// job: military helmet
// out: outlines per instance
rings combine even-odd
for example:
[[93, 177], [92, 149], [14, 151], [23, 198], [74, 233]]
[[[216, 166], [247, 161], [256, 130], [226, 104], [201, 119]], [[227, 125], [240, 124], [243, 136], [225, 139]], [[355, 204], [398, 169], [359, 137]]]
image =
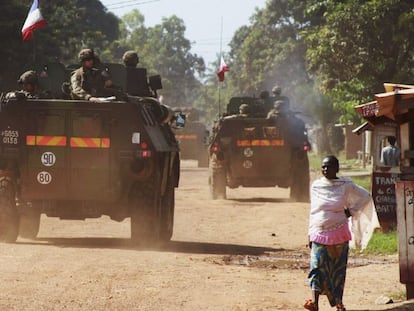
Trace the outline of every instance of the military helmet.
[[281, 100], [277, 100], [274, 104], [274, 108], [276, 112], [282, 113], [286, 113], [289, 109], [290, 104], [285, 101]]
[[26, 83], [34, 85], [38, 83], [38, 77], [36, 72], [31, 70], [23, 73], [20, 77], [18, 81], [19, 84], [23, 84]]
[[250, 113], [250, 108], [248, 104], [241, 104], [239, 108], [240, 114], [246, 114]]
[[91, 49], [82, 49], [79, 53], [79, 61], [82, 62], [88, 60], [94, 59], [95, 58], [94, 51]]
[[275, 95], [280, 95], [281, 93], [281, 87], [277, 85], [275, 85], [272, 89], [272, 93]]
[[126, 52], [125, 52], [122, 58], [123, 61], [126, 66], [129, 66], [134, 67], [139, 63], [139, 59], [138, 55], [135, 51], [131, 50]]

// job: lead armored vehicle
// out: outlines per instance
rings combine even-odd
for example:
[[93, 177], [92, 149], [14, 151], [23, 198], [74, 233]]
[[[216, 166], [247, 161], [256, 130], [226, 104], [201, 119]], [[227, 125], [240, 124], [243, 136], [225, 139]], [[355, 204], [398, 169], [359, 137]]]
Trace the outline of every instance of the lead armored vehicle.
[[209, 148], [209, 182], [212, 199], [226, 199], [226, 188], [249, 187], [275, 187], [290, 188], [290, 200], [295, 201], [309, 201], [309, 165], [307, 152], [310, 148], [304, 123], [288, 109], [274, 110], [270, 111], [262, 99], [251, 97], [233, 97], [227, 106], [226, 116], [218, 120], [213, 130], [213, 134]]
[[170, 127], [171, 110], [163, 107], [155, 97], [128, 96], [127, 100], [104, 101], [100, 103], [78, 100], [50, 99], [33, 99], [17, 96], [0, 102], [0, 240], [13, 243], [18, 237], [33, 238], [38, 234], [41, 214], [52, 217], [80, 220], [108, 215], [113, 220], [120, 221], [131, 217], [131, 237], [133, 241], [141, 243], [170, 240], [173, 232], [175, 187], [178, 187], [180, 166], [178, 144]]

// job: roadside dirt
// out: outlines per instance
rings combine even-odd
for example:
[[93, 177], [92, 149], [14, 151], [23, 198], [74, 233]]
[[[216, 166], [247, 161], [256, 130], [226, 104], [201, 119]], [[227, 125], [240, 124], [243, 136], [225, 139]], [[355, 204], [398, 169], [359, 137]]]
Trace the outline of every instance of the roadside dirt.
[[[173, 239], [168, 245], [145, 248], [134, 248], [129, 241], [130, 230], [128, 219], [118, 224], [106, 217], [84, 221], [65, 221], [43, 217], [38, 240], [19, 239], [16, 244], [0, 244], [0, 310], [303, 310], [304, 299], [311, 297], [307, 281], [309, 251], [306, 247], [308, 214], [308, 204], [288, 202], [288, 190], [276, 188], [241, 188], [228, 191], [228, 200], [209, 200], [207, 180], [208, 174], [207, 169], [198, 168], [194, 161], [184, 161], [182, 167], [180, 186], [176, 194], [176, 214]], [[399, 282], [398, 256], [367, 257], [352, 253], [350, 258], [344, 302], [349, 310], [414, 310], [414, 301], [404, 302], [405, 286]], [[393, 304], [379, 305], [374, 302], [381, 296], [387, 296], [395, 300]], [[320, 310], [332, 310], [323, 295]]]

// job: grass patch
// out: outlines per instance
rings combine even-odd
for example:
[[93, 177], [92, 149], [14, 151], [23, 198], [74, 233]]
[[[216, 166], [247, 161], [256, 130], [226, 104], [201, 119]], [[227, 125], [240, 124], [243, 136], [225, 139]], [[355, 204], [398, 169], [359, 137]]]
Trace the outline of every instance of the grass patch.
[[391, 231], [386, 233], [380, 232], [375, 232], [372, 237], [366, 248], [363, 252], [364, 254], [381, 255], [385, 255], [396, 254], [398, 251], [398, 240], [397, 231]]
[[371, 191], [371, 176], [355, 176], [351, 177], [354, 182], [368, 191]]
[[321, 167], [321, 165], [322, 157], [318, 155], [312, 153], [308, 154], [308, 155], [310, 170], [316, 171], [320, 171]]
[[[360, 163], [355, 159], [345, 159], [344, 155], [340, 154], [340, 155], [336, 157], [338, 158], [340, 165], [340, 171], [357, 171], [355, 172], [368, 170], [371, 168], [365, 167], [367, 168], [363, 168], [361, 163]], [[321, 164], [322, 160], [325, 155], [318, 155], [314, 153], [309, 153], [308, 156], [310, 169], [313, 170], [319, 171], [321, 168]]]

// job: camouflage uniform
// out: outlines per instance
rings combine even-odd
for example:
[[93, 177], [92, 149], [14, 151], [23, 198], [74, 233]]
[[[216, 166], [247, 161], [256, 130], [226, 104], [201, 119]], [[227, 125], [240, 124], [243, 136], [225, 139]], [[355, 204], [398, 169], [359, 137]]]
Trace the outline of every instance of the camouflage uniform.
[[[17, 82], [25, 87], [22, 90], [10, 92], [6, 94], [5, 98], [8, 99], [15, 98], [44, 99], [51, 98], [51, 93], [46, 91], [41, 90], [38, 84], [38, 77], [35, 71], [30, 70], [23, 73]], [[31, 85], [30, 90], [27, 89], [27, 84]]]
[[[101, 70], [94, 68], [88, 69], [83, 66], [72, 72], [70, 81], [71, 85], [71, 98], [76, 99], [88, 100], [92, 97], [109, 96], [108, 92], [106, 92], [104, 88], [105, 82], [108, 78], [102, 74]], [[79, 54], [79, 59], [81, 63], [87, 60], [91, 59], [95, 60], [95, 56], [92, 50], [88, 49], [84, 49]]]

